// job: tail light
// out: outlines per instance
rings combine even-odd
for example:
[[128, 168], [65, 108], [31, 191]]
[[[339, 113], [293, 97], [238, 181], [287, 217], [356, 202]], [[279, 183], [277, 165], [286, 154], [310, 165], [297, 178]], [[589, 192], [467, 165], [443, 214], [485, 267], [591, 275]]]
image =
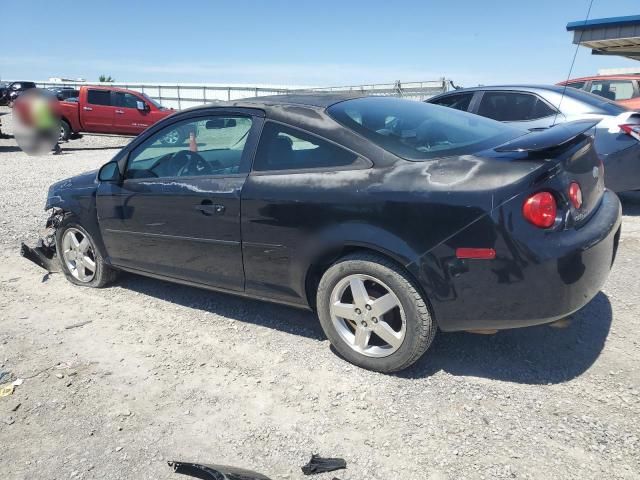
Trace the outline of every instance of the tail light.
[[632, 137], [638, 141], [640, 141], [640, 124], [624, 124], [619, 126], [623, 132], [627, 134]]
[[525, 199], [522, 210], [524, 218], [535, 226], [542, 228], [549, 228], [555, 223], [557, 211], [557, 204], [553, 195], [548, 192], [539, 192]]
[[570, 201], [574, 208], [578, 209], [582, 206], [583, 200], [582, 194], [580, 186], [577, 182], [572, 182], [569, 187], [568, 193]]

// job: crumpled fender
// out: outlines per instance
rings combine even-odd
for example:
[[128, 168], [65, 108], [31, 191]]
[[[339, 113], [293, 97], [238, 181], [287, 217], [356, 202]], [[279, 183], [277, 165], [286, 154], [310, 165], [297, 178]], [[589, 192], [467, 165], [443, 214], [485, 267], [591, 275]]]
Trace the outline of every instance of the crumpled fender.
[[77, 176], [60, 181], [51, 185], [48, 192], [44, 210], [57, 209], [62, 211], [66, 214], [70, 214], [76, 217], [79, 223], [87, 230], [94, 240], [96, 248], [108, 264], [109, 259], [101, 236], [97, 217], [96, 204], [96, 197], [98, 185], [97, 176], [98, 169]]

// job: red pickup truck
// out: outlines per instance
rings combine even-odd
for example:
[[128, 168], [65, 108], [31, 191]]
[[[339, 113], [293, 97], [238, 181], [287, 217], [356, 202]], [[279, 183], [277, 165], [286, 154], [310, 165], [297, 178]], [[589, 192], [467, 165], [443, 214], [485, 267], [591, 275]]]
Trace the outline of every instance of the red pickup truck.
[[[136, 135], [160, 120], [172, 114], [174, 110], [163, 107], [145, 94], [120, 88], [96, 86], [80, 86], [77, 101], [60, 101], [61, 123], [61, 139], [66, 140], [72, 135], [83, 132], [128, 135]], [[162, 141], [168, 145], [183, 143], [189, 133], [176, 128], [176, 132], [170, 132]]]

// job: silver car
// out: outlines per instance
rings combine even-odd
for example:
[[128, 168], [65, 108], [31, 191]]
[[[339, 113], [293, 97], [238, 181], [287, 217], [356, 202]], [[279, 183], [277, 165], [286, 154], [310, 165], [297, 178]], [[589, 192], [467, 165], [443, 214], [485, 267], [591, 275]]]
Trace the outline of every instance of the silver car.
[[514, 85], [467, 88], [453, 91], [430, 98], [427, 102], [466, 111], [497, 120], [527, 130], [545, 129], [559, 123], [587, 119], [601, 119], [594, 131], [596, 148], [605, 166], [605, 180], [608, 188], [616, 192], [640, 189], [640, 114], [629, 110], [605, 98], [572, 88], [565, 88], [561, 86], [546, 86]]

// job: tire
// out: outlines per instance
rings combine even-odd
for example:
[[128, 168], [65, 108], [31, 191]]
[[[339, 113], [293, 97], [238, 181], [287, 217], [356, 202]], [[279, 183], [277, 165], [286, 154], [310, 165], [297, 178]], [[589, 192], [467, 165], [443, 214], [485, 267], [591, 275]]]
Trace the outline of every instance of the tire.
[[[79, 224], [74, 216], [66, 216], [56, 233], [56, 249], [65, 277], [73, 284], [86, 287], [99, 288], [103, 287], [115, 280], [118, 272], [105, 263], [90, 234]], [[76, 239], [78, 245], [73, 251], [66, 253], [70, 244], [72, 234]], [[88, 242], [88, 246], [85, 251], [82, 243], [85, 238]], [[84, 258], [81, 262], [77, 260], [82, 252]], [[87, 262], [86, 258], [92, 261], [93, 271], [88, 265], [92, 262]], [[65, 237], [69, 234], [69, 240]], [[79, 266], [74, 268], [75, 264]]]
[[181, 129], [177, 128], [170, 131], [164, 136], [160, 140], [161, 144], [168, 146], [176, 146], [181, 145], [185, 142], [186, 137], [184, 133]]
[[73, 133], [70, 126], [68, 122], [64, 120], [61, 120], [60, 127], [60, 134], [59, 141], [68, 141], [72, 134]]
[[[317, 294], [317, 309], [322, 328], [333, 346], [341, 356], [350, 362], [365, 369], [386, 373], [403, 370], [417, 361], [430, 346], [437, 330], [437, 325], [430, 314], [427, 303], [405, 271], [396, 263], [376, 254], [356, 253], [341, 258], [326, 271], [320, 281]], [[352, 287], [360, 291], [360, 280], [365, 287], [364, 294], [354, 297]], [[341, 318], [336, 311], [354, 318]], [[357, 306], [362, 304], [362, 298], [366, 299], [365, 309]], [[377, 305], [374, 300], [382, 300]], [[390, 336], [389, 328], [394, 331]], [[390, 305], [396, 305], [386, 311]], [[385, 339], [393, 339], [386, 343]]]

